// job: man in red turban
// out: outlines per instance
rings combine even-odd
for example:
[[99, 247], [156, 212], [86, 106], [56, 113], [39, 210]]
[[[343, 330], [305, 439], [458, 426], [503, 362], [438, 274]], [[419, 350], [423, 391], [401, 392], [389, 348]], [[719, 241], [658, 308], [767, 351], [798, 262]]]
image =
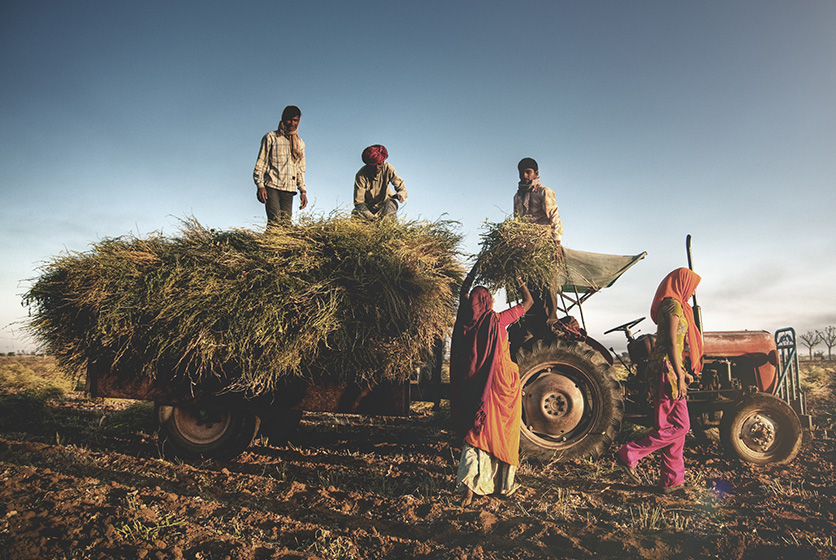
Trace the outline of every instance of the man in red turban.
[[376, 144], [363, 149], [362, 160], [365, 165], [355, 174], [354, 191], [354, 208], [352, 215], [373, 219], [396, 215], [398, 208], [398, 202], [403, 203], [407, 197], [407, 192], [403, 181], [397, 174], [393, 166], [385, 161], [388, 157], [388, 151], [384, 146]]

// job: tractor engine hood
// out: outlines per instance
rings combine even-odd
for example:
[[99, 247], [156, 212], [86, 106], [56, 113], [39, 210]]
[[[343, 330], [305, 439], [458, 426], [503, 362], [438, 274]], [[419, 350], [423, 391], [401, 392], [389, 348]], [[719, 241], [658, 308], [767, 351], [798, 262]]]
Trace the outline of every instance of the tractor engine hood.
[[752, 365], [759, 390], [769, 393], [774, 393], [779, 362], [776, 345], [772, 335], [766, 331], [718, 331], [704, 333], [704, 343], [703, 352], [705, 361], [716, 359], [732, 359], [737, 358], [750, 360]]

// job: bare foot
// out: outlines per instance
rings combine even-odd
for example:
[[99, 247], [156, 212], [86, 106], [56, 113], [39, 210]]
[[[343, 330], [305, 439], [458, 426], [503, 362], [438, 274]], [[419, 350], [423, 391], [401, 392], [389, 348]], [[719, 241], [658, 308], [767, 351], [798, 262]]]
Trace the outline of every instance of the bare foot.
[[472, 502], [474, 496], [473, 491], [469, 488], [468, 488], [462, 498], [461, 506], [465, 507], [470, 506]]

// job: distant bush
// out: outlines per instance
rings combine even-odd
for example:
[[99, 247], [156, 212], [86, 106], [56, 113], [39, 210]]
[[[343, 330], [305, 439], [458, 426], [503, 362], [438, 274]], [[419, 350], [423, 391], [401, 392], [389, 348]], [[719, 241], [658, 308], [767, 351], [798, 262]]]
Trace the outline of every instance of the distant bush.
[[815, 424], [823, 428], [832, 429], [836, 428], [836, 364], [827, 361], [819, 362], [804, 361], [801, 365], [801, 373], [802, 389], [806, 392], [809, 411], [813, 416]]
[[12, 358], [6, 357], [0, 359], [0, 388], [4, 392], [16, 392], [29, 391], [44, 399], [61, 399], [65, 393], [72, 390], [75, 384], [73, 380], [63, 373], [57, 366], [54, 359], [49, 358], [26, 356], [17, 356]]

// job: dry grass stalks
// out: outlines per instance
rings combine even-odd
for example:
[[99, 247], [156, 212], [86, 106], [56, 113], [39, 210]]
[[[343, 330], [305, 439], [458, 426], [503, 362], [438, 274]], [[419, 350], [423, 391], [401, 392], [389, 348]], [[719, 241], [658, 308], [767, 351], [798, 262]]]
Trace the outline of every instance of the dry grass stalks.
[[153, 378], [182, 377], [195, 382], [214, 377], [235, 381], [235, 388], [257, 393], [273, 390], [284, 376], [316, 377], [321, 374], [359, 381], [404, 380], [425, 357], [435, 339], [450, 329], [463, 270], [457, 258], [460, 238], [452, 222], [395, 221], [369, 222], [338, 215], [307, 218], [294, 225], [257, 232], [242, 229], [219, 231], [205, 229], [194, 219], [184, 221], [179, 235], [168, 239], [157, 233], [143, 239], [131, 236], [105, 239], [86, 252], [61, 255], [47, 264], [24, 297], [31, 314], [29, 329], [64, 368], [80, 373], [89, 360], [108, 359], [116, 371]]
[[498, 223], [486, 223], [481, 238], [481, 248], [477, 258], [477, 273], [476, 282], [495, 292], [503, 288], [513, 290], [517, 285], [517, 278], [522, 277], [529, 286], [550, 286], [555, 280], [555, 271], [560, 259], [560, 254], [553, 240], [550, 228], [527, 220], [514, 218]]

